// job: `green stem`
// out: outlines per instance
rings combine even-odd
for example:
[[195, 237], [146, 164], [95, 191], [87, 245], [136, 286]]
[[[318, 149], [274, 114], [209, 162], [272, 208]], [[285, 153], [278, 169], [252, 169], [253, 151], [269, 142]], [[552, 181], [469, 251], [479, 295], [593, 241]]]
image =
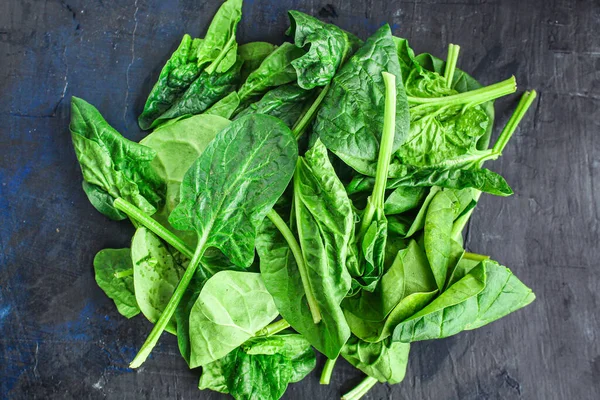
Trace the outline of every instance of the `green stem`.
[[138, 208], [122, 198], [117, 198], [114, 202], [114, 207], [127, 214], [131, 218], [137, 221], [161, 238], [163, 240], [168, 243], [185, 256], [191, 259], [195, 252], [187, 246], [183, 241], [162, 225]]
[[[520, 122], [532, 104], [537, 94], [535, 90], [524, 92], [521, 98], [514, 113], [512, 115], [502, 131], [492, 150], [492, 151], [496, 156], [500, 156], [503, 150], [516, 130]], [[452, 232], [452, 236], [456, 239], [458, 239], [469, 220], [474, 210], [474, 207], [454, 222]], [[482, 193], [481, 191], [475, 190], [473, 198], [477, 203]], [[479, 166], [483, 167], [483, 162]]]
[[115, 278], [120, 279], [124, 278], [128, 276], [131, 276], [135, 273], [134, 272], [133, 268], [132, 268], [124, 270], [115, 272], [114, 275]]
[[276, 334], [290, 327], [290, 325], [285, 319], [281, 319], [277, 321], [270, 324], [255, 334], [255, 336], [271, 336]]
[[396, 101], [396, 79], [395, 75], [384, 72], [382, 74], [385, 86], [385, 98], [384, 121], [376, 171], [374, 188], [363, 214], [358, 236], [359, 241], [368, 229], [372, 222], [376, 211], [383, 209], [385, 193], [390, 162], [393, 150], [393, 145], [395, 133]]
[[444, 76], [446, 80], [446, 84], [447, 88], [451, 88], [453, 79], [455, 72], [459, 54], [460, 50], [460, 46], [454, 44], [450, 44], [448, 48], [448, 54], [445, 67]]
[[342, 396], [340, 400], [357, 400], [364, 396], [374, 385], [378, 383], [378, 380], [374, 378], [368, 376], [357, 386], [349, 392]]
[[514, 75], [511, 78], [486, 87], [453, 95], [440, 97], [435, 97], [429, 98], [408, 96], [409, 105], [417, 105], [438, 106], [467, 104], [474, 105], [481, 104], [512, 93], [516, 92], [516, 81]]
[[493, 148], [494, 153], [501, 154], [503, 150], [514, 133], [520, 122], [534, 101], [537, 95], [537, 91], [533, 90], [524, 93], [519, 102], [517, 108], [511, 117], [501, 133]]
[[329, 385], [330, 383], [331, 378], [333, 370], [337, 360], [337, 356], [335, 359], [327, 359], [322, 372], [320, 380], [320, 384], [325, 385]]
[[130, 368], [138, 368], [147, 358], [157, 343], [162, 333], [165, 329], [171, 319], [195, 272], [205, 251], [205, 245], [209, 235], [205, 235], [198, 240], [198, 245], [194, 254], [186, 270], [163, 312], [151, 331], [146, 340], [133, 360], [130, 364]]
[[490, 257], [486, 255], [476, 254], [478, 253], [465, 252], [463, 256], [463, 258], [469, 260], [482, 262], [481, 261], [489, 260], [491, 258]]
[[292, 232], [287, 225], [275, 210], [272, 210], [267, 213], [267, 216], [278, 229], [284, 237], [290, 248], [297, 264], [304, 290], [306, 295], [309, 308], [315, 324], [319, 323], [321, 320], [321, 314], [308, 279], [308, 274], [301, 249]]
[[309, 123], [310, 123], [315, 115], [318, 108], [322, 102], [329, 89], [330, 85], [331, 84], [327, 84], [321, 91], [317, 97], [309, 108], [301, 117], [295, 124], [292, 130], [293, 135], [297, 140], [301, 137]]

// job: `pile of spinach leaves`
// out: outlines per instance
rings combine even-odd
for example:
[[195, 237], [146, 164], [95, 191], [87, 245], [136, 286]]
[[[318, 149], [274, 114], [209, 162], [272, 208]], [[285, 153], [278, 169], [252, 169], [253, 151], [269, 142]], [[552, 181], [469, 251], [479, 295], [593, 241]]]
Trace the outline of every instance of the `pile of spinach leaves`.
[[165, 331], [177, 336], [180, 351], [190, 368], [202, 367], [198, 388], [228, 393], [237, 399], [279, 399], [289, 384], [301, 380], [316, 367], [315, 349], [328, 358], [320, 382], [328, 383], [339, 355], [368, 376], [343, 399], [359, 399], [377, 382], [400, 383], [406, 374], [411, 342], [445, 337], [485, 325], [531, 303], [536, 296], [505, 267], [485, 256], [464, 251], [462, 233], [482, 193], [506, 196], [513, 192], [503, 177], [482, 165], [499, 157], [536, 95], [527, 91], [493, 146], [489, 146], [494, 119], [493, 100], [516, 91], [515, 77], [484, 87], [457, 67], [459, 46], [450, 45], [446, 62], [428, 54], [415, 55], [406, 39], [395, 37], [385, 24], [364, 42], [344, 30], [297, 11], [290, 11], [290, 42], [277, 46], [264, 42], [237, 44], [236, 30], [241, 17], [242, 0], [225, 0], [202, 39], [186, 36], [163, 68], [139, 118], [140, 129], [153, 131], [137, 144], [114, 130], [91, 104], [73, 96], [70, 128], [75, 151], [83, 173], [83, 188], [94, 208], [113, 220], [130, 219], [136, 229], [130, 248], [101, 250], [93, 260], [97, 283], [127, 319], [142, 313], [154, 326], [130, 367], [140, 367]]

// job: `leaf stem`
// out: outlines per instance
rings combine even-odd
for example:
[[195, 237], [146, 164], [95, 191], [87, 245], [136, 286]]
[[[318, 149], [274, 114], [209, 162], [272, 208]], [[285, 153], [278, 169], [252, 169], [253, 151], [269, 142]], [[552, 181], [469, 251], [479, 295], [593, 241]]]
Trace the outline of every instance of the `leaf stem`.
[[504, 128], [494, 146], [492, 150], [496, 153], [501, 154], [506, 145], [516, 130], [517, 127], [537, 96], [537, 92], [534, 90], [530, 91], [526, 91], [521, 98], [515, 111]]
[[115, 278], [120, 279], [130, 276], [132, 276], [134, 273], [133, 268], [129, 268], [131, 269], [121, 270], [123, 271], [118, 271], [113, 274]]
[[483, 261], [488, 260], [491, 258], [489, 256], [475, 253], [467, 252], [465, 252], [463, 256], [464, 259], [475, 261]]
[[357, 386], [349, 392], [342, 396], [340, 400], [357, 400], [364, 396], [374, 385], [378, 383], [378, 380], [369, 376], [368, 376]]
[[137, 221], [155, 234], [163, 240], [168, 243], [185, 256], [191, 259], [195, 252], [187, 246], [183, 241], [162, 225], [135, 206], [122, 198], [118, 198], [114, 200], [114, 207], [128, 215], [131, 218]]
[[393, 150], [395, 131], [396, 103], [396, 76], [386, 72], [382, 72], [385, 88], [385, 98], [384, 121], [376, 171], [374, 188], [363, 214], [358, 236], [359, 241], [368, 229], [372, 222], [376, 211], [383, 208], [385, 193], [390, 162]]
[[[516, 109], [503, 129], [491, 152], [497, 156], [500, 156], [503, 150], [514, 133], [520, 122], [532, 104], [537, 95], [537, 91], [534, 90], [530, 91], [526, 91], [522, 96], [518, 104]], [[463, 230], [470, 218], [474, 210], [474, 207], [453, 223], [452, 235], [456, 240], [461, 235]], [[474, 201], [478, 201], [482, 193], [482, 192], [476, 189], [473, 197]], [[483, 167], [483, 162], [481, 162], [479, 166]]]
[[309, 108], [300, 118], [295, 124], [292, 130], [293, 135], [297, 140], [301, 137], [309, 123], [311, 122], [318, 108], [322, 102], [330, 87], [330, 84], [327, 84], [321, 91], [317, 97]]
[[516, 81], [514, 75], [512, 77], [503, 81], [482, 88], [453, 95], [440, 97], [433, 97], [429, 98], [408, 96], [409, 105], [421, 105], [434, 106], [455, 105], [466, 104], [475, 105], [487, 102], [495, 99], [516, 92]]
[[133, 360], [130, 364], [130, 368], [137, 368], [143, 364], [157, 343], [162, 333], [165, 329], [172, 317], [192, 278], [197, 268], [204, 253], [206, 242], [208, 238], [208, 233], [199, 238], [197, 247], [190, 262], [181, 279], [163, 312], [151, 331], [146, 340]]
[[321, 314], [308, 279], [308, 274], [301, 249], [294, 235], [285, 222], [273, 208], [272, 210], [267, 213], [267, 216], [278, 229], [284, 237], [288, 244], [296, 261], [301, 278], [302, 283], [307, 299], [308, 305], [315, 325], [321, 321]]
[[271, 336], [276, 334], [290, 327], [290, 325], [285, 319], [281, 319], [277, 321], [270, 324], [256, 333], [255, 336]]
[[444, 76], [446, 80], [446, 87], [451, 89], [453, 79], [455, 72], [459, 54], [460, 50], [460, 46], [453, 44], [449, 44], [447, 58], [445, 67]]
[[335, 365], [337, 360], [337, 356], [335, 359], [327, 359], [324, 366], [321, 376], [320, 380], [320, 384], [325, 385], [329, 385], [333, 371]]

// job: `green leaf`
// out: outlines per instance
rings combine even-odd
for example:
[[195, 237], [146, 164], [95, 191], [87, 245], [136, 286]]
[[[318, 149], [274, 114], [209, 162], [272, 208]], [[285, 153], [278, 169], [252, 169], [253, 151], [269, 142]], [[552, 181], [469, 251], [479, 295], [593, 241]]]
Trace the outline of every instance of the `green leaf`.
[[249, 74], [258, 68], [264, 59], [274, 51], [277, 47], [277, 46], [267, 42], [251, 42], [238, 46], [238, 56], [243, 62], [241, 73], [242, 81], [245, 81]]
[[219, 248], [236, 266], [249, 267], [254, 257], [254, 237], [264, 217], [284, 191], [292, 175], [298, 152], [296, 142], [289, 129], [279, 119], [259, 114], [254, 114], [239, 119], [233, 122], [220, 132], [185, 175], [181, 188], [181, 202], [170, 215], [169, 221], [176, 229], [196, 231], [204, 248], [213, 246]]
[[461, 245], [453, 239], [452, 234], [453, 223], [460, 213], [460, 202], [453, 190], [442, 190], [435, 195], [428, 208], [425, 220], [424, 233], [424, 242], [425, 250], [439, 290], [441, 291], [444, 287], [448, 277], [462, 257], [464, 251]]
[[204, 40], [197, 50], [197, 64], [201, 66], [209, 64], [205, 69], [208, 74], [212, 74], [213, 72], [222, 73], [226, 72], [236, 63], [237, 53], [236, 30], [242, 15], [242, 0], [227, 0], [221, 6], [215, 15], [208, 29]]
[[133, 268], [131, 260], [130, 249], [104, 249], [96, 254], [94, 261], [95, 279], [98, 285], [105, 293], [110, 298], [114, 301], [120, 314], [130, 319], [140, 313], [140, 309], [137, 304], [134, 292], [134, 284], [132, 276], [116, 277], [115, 273], [131, 270]]
[[427, 190], [422, 187], [399, 187], [392, 191], [385, 201], [384, 208], [385, 214], [386, 216], [403, 213], [416, 208], [423, 202], [427, 194]]
[[190, 316], [192, 308], [197, 300], [202, 288], [207, 280], [206, 275], [202, 269], [198, 269], [194, 275], [185, 293], [177, 307], [174, 313], [177, 330], [177, 340], [179, 349], [182, 356], [190, 365], [191, 349], [190, 322]]
[[232, 92], [220, 100], [214, 104], [207, 110], [202, 115], [214, 115], [222, 117], [228, 119], [230, 119], [240, 104], [240, 100], [237, 92]]
[[199, 115], [182, 119], [163, 125], [146, 137], [140, 143], [154, 150], [156, 155], [151, 164], [154, 169], [167, 186], [166, 200], [164, 208], [158, 212], [155, 218], [164, 225], [168, 225], [167, 218], [179, 203], [180, 197], [180, 188], [185, 174], [190, 167], [204, 151], [208, 145], [220, 131], [231, 123], [227, 119], [212, 115]]
[[396, 76], [396, 85], [397, 89], [395, 135], [392, 150], [396, 151], [406, 139], [409, 128], [409, 117], [408, 104], [403, 86], [396, 48], [388, 25], [384, 25], [346, 62], [335, 77], [318, 113], [314, 129], [328, 149], [357, 171], [367, 176], [375, 176], [384, 119], [385, 87], [382, 72], [387, 72]]
[[278, 312], [272, 297], [266, 289], [259, 273], [255, 273], [232, 271], [221, 271], [209, 279], [202, 289], [199, 296], [190, 313], [190, 326], [191, 348], [190, 367], [194, 368], [222, 358], [254, 335], [277, 317]]
[[[155, 323], [163, 312], [177, 285], [183, 273], [183, 268], [177, 262], [172, 251], [168, 249], [159, 238], [145, 227], [139, 227], [132, 240], [131, 256], [133, 264], [135, 293], [137, 304], [144, 315], [150, 322]], [[176, 328], [174, 318], [167, 327], [168, 332], [176, 334]]]
[[404, 379], [408, 362], [408, 357], [410, 348], [409, 344], [394, 342], [388, 340], [375, 343], [369, 343], [362, 341], [354, 336], [352, 336], [342, 350], [342, 356], [354, 366], [366, 374], [382, 382], [393, 384], [399, 383]]
[[200, 114], [208, 109], [214, 104], [236, 88], [239, 82], [240, 74], [241, 60], [225, 72], [218, 72], [210, 74], [205, 71], [201, 73], [177, 99], [173, 102], [172, 106], [153, 121], [151, 127], [159, 126], [169, 120], [183, 116]]
[[314, 353], [309, 343], [299, 335], [278, 335], [266, 337], [258, 337], [251, 339], [225, 357], [203, 367], [203, 372], [200, 380], [199, 389], [207, 388], [224, 393], [229, 393], [237, 399], [279, 399], [286, 390], [288, 383], [296, 382], [302, 379], [314, 368], [316, 361]]
[[348, 298], [344, 301], [343, 305], [347, 321], [354, 335], [363, 340], [370, 342], [378, 342], [390, 336], [394, 328], [398, 323], [412, 315], [430, 302], [437, 293], [437, 286], [426, 257], [419, 245], [413, 239], [406, 248], [399, 251], [393, 263], [380, 280], [374, 292], [361, 291], [359, 295]]
[[348, 36], [349, 34], [335, 25], [324, 23], [313, 17], [298, 11], [288, 11], [291, 25], [286, 34], [293, 35], [295, 45], [300, 48], [310, 45], [309, 52], [291, 62], [297, 73], [299, 86], [305, 89], [312, 89], [318, 86], [324, 86], [329, 83], [344, 60], [352, 51], [352, 43]]
[[301, 56], [305, 53], [302, 49], [297, 47], [290, 43], [284, 43], [266, 57], [257, 69], [250, 73], [245, 82], [238, 91], [240, 99], [244, 101], [254, 96], [262, 94], [270, 88], [293, 82], [297, 79], [296, 71], [290, 62], [295, 59]]
[[303, 335], [315, 348], [330, 358], [336, 358], [349, 335], [349, 330], [339, 305], [350, 288], [350, 278], [344, 264], [348, 261], [349, 239], [353, 225], [353, 214], [350, 203], [327, 157], [327, 153], [320, 141], [299, 161], [296, 182], [302, 189], [296, 192], [296, 200], [304, 226], [303, 241], [308, 270], [306, 275], [322, 319], [316, 325], [306, 300], [307, 296], [299, 268], [288, 244], [280, 232], [271, 221], [265, 219], [257, 237], [256, 245], [260, 260], [260, 269], [267, 288], [272, 295], [279, 311], [284, 319], [297, 331]]
[[150, 164], [156, 154], [154, 150], [126, 139], [107, 123], [95, 107], [81, 99], [73, 96], [71, 103], [72, 107], [70, 129], [75, 152], [80, 164], [84, 180], [90, 185], [84, 185], [84, 189], [93, 205], [102, 213], [113, 219], [123, 219], [124, 215], [112, 206], [111, 199], [122, 197], [148, 214], [152, 214], [163, 204], [165, 193], [165, 185]]
[[253, 103], [236, 115], [235, 120], [245, 115], [255, 113], [270, 115], [281, 119], [290, 129], [301, 116], [307, 101], [312, 99], [312, 92], [305, 90], [294, 84], [286, 84], [278, 87], [269, 91], [259, 100]]
[[188, 34], [184, 35], [181, 43], [164, 66], [155, 85], [149, 95], [144, 107], [143, 113], [139, 116], [138, 121], [140, 128], [144, 130], [150, 129], [155, 119], [168, 110], [175, 102], [196, 79], [202, 71], [200, 67], [197, 63], [197, 50], [203, 40], [199, 39], [192, 39]]

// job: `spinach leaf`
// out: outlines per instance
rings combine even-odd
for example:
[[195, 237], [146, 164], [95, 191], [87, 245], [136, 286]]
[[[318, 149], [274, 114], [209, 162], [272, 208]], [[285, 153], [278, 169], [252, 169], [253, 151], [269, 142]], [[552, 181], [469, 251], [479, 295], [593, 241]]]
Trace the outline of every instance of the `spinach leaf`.
[[348, 33], [334, 25], [324, 23], [313, 17], [297, 11], [289, 11], [290, 27], [285, 34], [294, 36], [294, 44], [301, 49], [310, 44], [310, 48], [306, 54], [292, 61], [294, 67], [297, 73], [299, 86], [305, 89], [312, 89], [318, 86], [323, 86], [329, 83], [342, 63], [353, 51], [352, 44], [357, 42], [357, 39], [350, 39]]
[[535, 297], [531, 290], [516, 278], [510, 270], [492, 261], [484, 261], [479, 264], [423, 309], [398, 325], [395, 329], [393, 335], [393, 340], [406, 343], [416, 341], [447, 337], [466, 329], [474, 329], [484, 325], [527, 305], [533, 301]]
[[399, 251], [393, 263], [380, 280], [374, 292], [363, 291], [357, 296], [348, 298], [344, 301], [343, 305], [347, 321], [354, 335], [363, 340], [370, 342], [378, 342], [385, 339], [390, 335], [397, 324], [418, 311], [431, 301], [438, 292], [435, 280], [425, 254], [414, 240], [409, 243], [407, 248]]
[[387, 382], [391, 384], [399, 383], [404, 379], [408, 362], [408, 357], [410, 349], [410, 345], [405, 343], [393, 342], [389, 340], [382, 341], [375, 343], [369, 343], [362, 341], [354, 336], [352, 336], [342, 350], [342, 356], [354, 366], [366, 374], [376, 379], [381, 382]]
[[305, 51], [289, 43], [284, 43], [266, 57], [257, 69], [250, 73], [247, 79], [238, 91], [239, 98], [244, 101], [254, 96], [262, 94], [270, 88], [282, 85], [296, 81], [297, 77], [296, 71], [290, 62], [295, 59], [303, 55]]
[[197, 300], [192, 308], [190, 315], [190, 332], [191, 344], [190, 367], [194, 368], [217, 360], [225, 356], [253, 336], [277, 317], [278, 313], [272, 297], [265, 288], [260, 274], [254, 273], [234, 271], [221, 271], [210, 278], [203, 287]]
[[429, 263], [439, 290], [444, 288], [447, 278], [463, 256], [464, 251], [461, 245], [455, 241], [452, 235], [453, 222], [460, 213], [460, 201], [457, 197], [455, 191], [443, 190], [437, 193], [433, 198], [427, 210], [424, 229], [424, 243], [425, 249]]
[[[145, 227], [139, 227], [132, 240], [131, 255], [133, 266], [133, 280], [137, 304], [144, 315], [150, 322], [155, 323], [162, 314], [178, 283], [183, 273], [183, 268], [177, 262], [173, 254], [160, 239]], [[176, 328], [174, 319], [172, 319], [167, 326], [166, 330], [171, 333], [176, 334]]]
[[202, 288], [208, 279], [208, 278], [202, 269], [198, 269], [192, 278], [188, 287], [176, 309], [174, 315], [177, 331], [177, 340], [179, 349], [182, 356], [188, 364], [190, 364], [191, 350], [190, 321], [190, 316], [192, 309], [200, 294]]
[[[105, 293], [110, 298], [114, 301], [120, 314], [130, 319], [140, 313], [140, 309], [135, 299], [133, 278], [130, 273], [133, 268], [129, 249], [104, 249], [97, 253], [93, 261], [95, 273], [95, 279], [98, 285]], [[118, 276], [119, 273], [128, 275], [121, 277]]]
[[235, 120], [245, 115], [253, 113], [259, 113], [273, 116], [282, 120], [288, 127], [292, 128], [294, 124], [301, 116], [303, 112], [305, 103], [313, 97], [311, 92], [303, 89], [295, 84], [286, 84], [278, 87], [269, 91], [259, 100], [253, 103], [236, 115]]
[[199, 385], [200, 389], [210, 389], [225, 393], [229, 393], [237, 399], [279, 399], [284, 392], [288, 384], [299, 381], [315, 368], [316, 361], [315, 354], [310, 345], [302, 336], [294, 334], [287, 334], [264, 337], [257, 337], [250, 340], [221, 359], [204, 366]]
[[227, 0], [221, 6], [215, 15], [208, 29], [204, 40], [198, 48], [197, 53], [197, 63], [202, 66], [209, 64], [204, 70], [209, 74], [214, 72], [221, 73], [227, 72], [236, 62], [237, 54], [236, 30], [242, 15], [242, 0]]
[[147, 358], [173, 314], [188, 286], [207, 248], [218, 247], [236, 265], [245, 268], [251, 266], [254, 256], [254, 244], [256, 232], [265, 216], [272, 208], [278, 198], [282, 195], [292, 176], [298, 152], [297, 144], [289, 129], [279, 119], [259, 114], [254, 114], [236, 120], [222, 130], [187, 172], [181, 186], [181, 201], [169, 217], [169, 221], [174, 228], [182, 230], [194, 230], [198, 235], [198, 244], [191, 260], [165, 311], [155, 326], [131, 365], [136, 368]]
[[166, 201], [163, 209], [158, 212], [155, 218], [164, 225], [168, 225], [167, 218], [180, 201], [180, 188], [185, 174], [189, 168], [220, 131], [231, 123], [226, 118], [210, 115], [199, 115], [182, 119], [163, 125], [146, 137], [140, 143], [156, 151], [156, 156], [152, 161], [151, 165], [158, 175], [167, 184]]
[[396, 214], [400, 214], [418, 207], [424, 200], [427, 194], [426, 188], [420, 187], [399, 187], [392, 191], [392, 192], [386, 199], [384, 205], [384, 211], [387, 216]]
[[237, 92], [232, 92], [220, 100], [214, 104], [207, 110], [202, 114], [207, 115], [214, 115], [222, 117], [228, 119], [230, 119], [233, 114], [240, 104], [240, 100]]
[[245, 81], [249, 74], [259, 67], [263, 60], [275, 50], [277, 46], [267, 42], [251, 42], [238, 46], [238, 56], [243, 62], [241, 73], [241, 80]]
[[210, 73], [203, 71], [173, 103], [171, 107], [154, 120], [151, 126], [155, 127], [160, 125], [171, 119], [183, 116], [200, 114], [206, 110], [236, 88], [239, 82], [240, 74], [240, 70], [242, 62], [238, 60], [231, 68], [224, 72]]
[[107, 123], [95, 107], [83, 100], [72, 96], [72, 111], [70, 129], [75, 152], [80, 164], [84, 180], [88, 183], [83, 187], [93, 205], [106, 216], [115, 219], [123, 219], [125, 215], [112, 206], [111, 198], [122, 197], [148, 214], [152, 214], [164, 203], [165, 189], [165, 184], [150, 165], [156, 154], [154, 150], [126, 139]]
[[396, 151], [406, 140], [409, 128], [409, 115], [408, 104], [403, 86], [396, 48], [388, 25], [384, 25], [345, 63], [333, 80], [331, 86], [324, 99], [316, 119], [314, 129], [328, 149], [361, 174], [375, 176], [384, 119], [385, 87], [382, 72], [387, 72], [396, 76], [396, 85], [397, 89], [395, 134], [392, 150]]
[[180, 45], [172, 55], [161, 71], [157, 82], [151, 91], [145, 104], [144, 109], [138, 120], [139, 125], [141, 129], [146, 130], [151, 128], [155, 119], [168, 110], [175, 102], [196, 79], [202, 71], [201, 67], [197, 64], [197, 51], [202, 41], [201, 39], [192, 39], [188, 34], [184, 35]]

